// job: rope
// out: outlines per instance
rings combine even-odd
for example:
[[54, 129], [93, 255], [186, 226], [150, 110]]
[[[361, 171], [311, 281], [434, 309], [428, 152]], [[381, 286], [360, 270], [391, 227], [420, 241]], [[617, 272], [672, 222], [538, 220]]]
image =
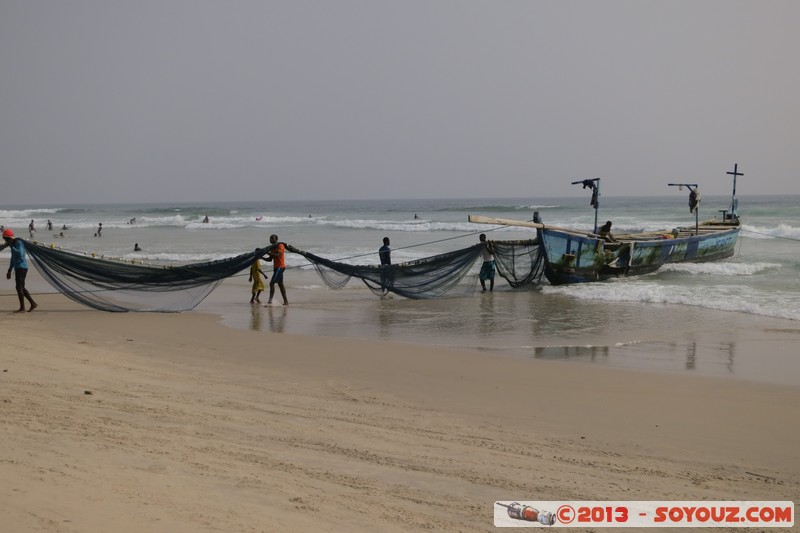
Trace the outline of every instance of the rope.
[[[464, 238], [505, 228], [507, 226], [501, 225], [499, 226], [468, 233], [452, 237], [410, 245], [403, 247], [393, 248], [392, 251], [402, 250], [414, 248], [431, 244], [435, 244], [457, 239]], [[338, 262], [342, 262], [348, 260], [375, 255], [374, 251], [362, 254], [346, 257], [338, 260]], [[287, 267], [287, 271], [290, 268], [300, 268], [298, 267]]]
[[800, 239], [791, 237], [771, 235], [771, 234], [749, 230], [742, 229], [741, 231], [744, 233], [750, 233], [769, 237], [779, 239], [783, 239], [798, 242], [800, 242]]

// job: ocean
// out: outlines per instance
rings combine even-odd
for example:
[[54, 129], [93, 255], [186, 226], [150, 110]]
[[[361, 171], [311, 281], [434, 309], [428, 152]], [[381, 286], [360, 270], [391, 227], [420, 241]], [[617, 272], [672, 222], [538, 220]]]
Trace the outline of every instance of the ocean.
[[[220, 314], [229, 326], [274, 332], [370, 338], [476, 348], [510, 356], [595, 361], [614, 366], [660, 368], [671, 370], [702, 369], [713, 374], [731, 373], [731, 342], [757, 334], [766, 327], [800, 332], [800, 196], [739, 196], [739, 213], [744, 225], [734, 258], [716, 263], [669, 265], [650, 275], [598, 283], [555, 287], [545, 283], [535, 290], [513, 290], [499, 276], [493, 295], [480, 293], [476, 269], [465, 282], [470, 290], [437, 300], [378, 299], [357, 279], [338, 292], [326, 287], [303, 257], [287, 253], [286, 285], [291, 303], [288, 309], [250, 307], [246, 272], [227, 282], [196, 309]], [[536, 210], [546, 224], [592, 229], [595, 216], [588, 197], [275, 202], [210, 202], [203, 204], [137, 204], [0, 207], [0, 223], [27, 239], [30, 220], [35, 220], [34, 240], [77, 252], [155, 265], [199, 262], [234, 256], [266, 245], [270, 234], [277, 234], [280, 240], [326, 258], [358, 264], [376, 264], [383, 237], [390, 237], [394, 264], [471, 246], [483, 232], [492, 240], [533, 238], [535, 232], [526, 228], [480, 225], [467, 222], [467, 214], [530, 220]], [[656, 197], [602, 197], [598, 223], [613, 220], [615, 232], [665, 229], [694, 223], [685, 194]], [[713, 218], [730, 205], [730, 196], [703, 196], [699, 219]], [[633, 347], [658, 347], [659, 361], [642, 361]], [[691, 347], [694, 334], [704, 345]], [[100, 222], [103, 236], [95, 237]], [[45, 229], [49, 219], [54, 229]]]

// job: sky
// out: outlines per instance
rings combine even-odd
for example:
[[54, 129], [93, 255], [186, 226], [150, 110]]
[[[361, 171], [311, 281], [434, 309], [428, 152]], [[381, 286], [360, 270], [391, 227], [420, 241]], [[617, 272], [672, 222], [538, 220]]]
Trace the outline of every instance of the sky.
[[738, 194], [800, 194], [800, 30], [800, 2], [793, 0], [590, 0], [282, 0], [0, 0], [0, 205], [399, 198], [557, 197], [586, 195], [572, 180], [600, 177], [604, 196], [676, 195], [669, 182], [699, 183], [704, 194], [730, 194], [732, 165], [739, 164]]

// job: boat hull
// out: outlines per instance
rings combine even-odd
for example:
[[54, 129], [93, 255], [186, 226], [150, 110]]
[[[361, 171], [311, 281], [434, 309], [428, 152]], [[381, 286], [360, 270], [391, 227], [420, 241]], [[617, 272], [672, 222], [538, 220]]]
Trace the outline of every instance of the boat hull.
[[600, 281], [615, 277], [625, 277], [646, 274], [657, 270], [667, 263], [716, 261], [733, 256], [740, 229], [739, 223], [703, 228], [709, 232], [677, 238], [652, 238], [640, 240], [630, 240], [617, 243], [607, 243], [602, 239], [547, 227], [538, 229], [539, 240], [545, 255], [545, 275], [550, 283], [554, 285]]

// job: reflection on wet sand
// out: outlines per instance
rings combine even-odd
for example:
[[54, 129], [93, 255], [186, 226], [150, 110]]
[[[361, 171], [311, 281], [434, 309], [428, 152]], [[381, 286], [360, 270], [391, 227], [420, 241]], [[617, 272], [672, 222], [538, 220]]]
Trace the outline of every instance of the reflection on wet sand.
[[251, 305], [251, 322], [250, 329], [256, 331], [261, 331], [260, 305]]
[[608, 358], [610, 349], [609, 346], [562, 346], [558, 347], [534, 347], [534, 358], [538, 359], [561, 360], [566, 359], [583, 358], [594, 362], [598, 356]]
[[[288, 306], [265, 306], [269, 328], [268, 331], [272, 333], [282, 333], [285, 331], [288, 311]], [[263, 331], [263, 323], [262, 306], [254, 304], [251, 308], [250, 329], [254, 331]]]
[[269, 328], [271, 333], [282, 333], [285, 331], [287, 318], [289, 310], [289, 306], [282, 306], [276, 307], [272, 306], [268, 306], [267, 309], [269, 321]]
[[735, 346], [735, 342], [723, 343], [723, 350], [727, 353], [728, 357], [727, 368], [730, 373], [734, 373], [734, 364]]
[[495, 318], [495, 300], [492, 293], [483, 293], [480, 299], [479, 310], [479, 330], [482, 335], [489, 335], [496, 329]]
[[733, 374], [736, 343], [732, 342], [701, 344], [695, 341], [671, 341], [667, 342], [649, 341], [612, 346], [606, 345], [581, 345], [532, 347], [534, 359], [557, 360], [573, 360], [637, 368], [635, 367], [667, 370], [683, 370], [717, 374]]
[[234, 299], [221, 291], [203, 304], [206, 310], [219, 313], [227, 325], [266, 333], [306, 334], [324, 336], [379, 338], [383, 340], [475, 349], [501, 356], [571, 361], [621, 368], [737, 377], [782, 383], [799, 383], [800, 359], [791, 345], [799, 340], [800, 328], [782, 327], [783, 321], [737, 314], [671, 306], [612, 304], [583, 301], [557, 294], [543, 294], [536, 291], [510, 292], [499, 290], [470, 297], [412, 300], [400, 298], [375, 299], [358, 291], [303, 292], [297, 289], [291, 313], [283, 306], [245, 306], [231, 303]]
[[694, 370], [696, 361], [696, 352], [697, 346], [695, 342], [693, 342], [688, 344], [687, 350], [686, 363], [685, 368], [688, 370]]

